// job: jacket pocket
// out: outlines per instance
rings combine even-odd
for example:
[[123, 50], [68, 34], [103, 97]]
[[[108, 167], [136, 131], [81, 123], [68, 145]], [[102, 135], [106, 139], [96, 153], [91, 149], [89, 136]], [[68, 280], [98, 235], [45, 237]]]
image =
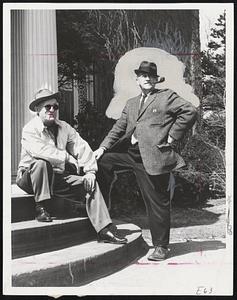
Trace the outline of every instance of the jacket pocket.
[[167, 143], [163, 144], [157, 144], [156, 147], [158, 147], [158, 148], [162, 153], [162, 149], [164, 151], [170, 148], [172, 149], [172, 148], [171, 144]]
[[164, 119], [162, 119], [160, 120], [154, 121], [150, 123], [150, 126], [163, 125], [164, 123]]
[[177, 159], [176, 154], [172, 147], [169, 143], [164, 144], [156, 145], [157, 151], [159, 151], [161, 160], [161, 165], [166, 166], [175, 165], [177, 163]]

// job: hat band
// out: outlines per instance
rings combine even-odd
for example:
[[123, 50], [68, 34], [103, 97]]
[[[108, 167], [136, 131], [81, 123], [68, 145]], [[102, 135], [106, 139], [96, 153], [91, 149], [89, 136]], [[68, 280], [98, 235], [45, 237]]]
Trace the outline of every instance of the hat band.
[[144, 68], [142, 69], [138, 69], [134, 71], [138, 74], [140, 73], [144, 73], [149, 74], [153, 76], [158, 77], [158, 76], [155, 70], [152, 70]]

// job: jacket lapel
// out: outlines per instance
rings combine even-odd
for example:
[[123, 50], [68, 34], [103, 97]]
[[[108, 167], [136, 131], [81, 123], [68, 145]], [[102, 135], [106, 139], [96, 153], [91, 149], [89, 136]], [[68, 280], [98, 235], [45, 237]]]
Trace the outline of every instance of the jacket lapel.
[[[154, 101], [157, 96], [157, 93], [154, 93], [150, 95], [146, 101], [138, 117], [138, 119], [140, 118], [150, 104]], [[138, 109], [137, 110], [138, 112]]]
[[139, 95], [138, 96], [134, 98], [134, 101], [132, 107], [132, 116], [133, 120], [137, 120], [138, 116], [139, 106], [141, 95], [141, 94]]

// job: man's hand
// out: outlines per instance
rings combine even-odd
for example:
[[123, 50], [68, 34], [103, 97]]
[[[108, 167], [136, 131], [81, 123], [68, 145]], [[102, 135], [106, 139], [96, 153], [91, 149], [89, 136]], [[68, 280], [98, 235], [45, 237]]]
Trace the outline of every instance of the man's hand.
[[75, 185], [79, 185], [84, 183], [84, 176], [74, 175], [69, 175], [63, 178], [67, 181], [66, 182], [73, 186]]
[[103, 154], [104, 154], [105, 150], [104, 148], [98, 148], [95, 152], [94, 150], [94, 154], [97, 161]]
[[88, 192], [92, 192], [95, 188], [96, 178], [95, 174], [91, 173], [87, 173], [87, 174], [83, 176], [83, 181], [85, 190]]

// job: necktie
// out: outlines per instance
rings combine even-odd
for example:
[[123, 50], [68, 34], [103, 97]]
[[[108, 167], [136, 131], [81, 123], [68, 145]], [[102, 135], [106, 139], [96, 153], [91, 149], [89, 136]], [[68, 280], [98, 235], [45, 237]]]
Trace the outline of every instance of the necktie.
[[144, 94], [143, 93], [142, 98], [140, 104], [138, 116], [140, 114], [144, 105], [146, 97], [148, 97]]
[[[142, 97], [141, 101], [140, 99], [140, 104], [139, 108], [138, 115], [139, 116], [141, 112], [145, 102], [145, 100], [147, 96], [148, 95], [143, 94]], [[132, 144], [134, 144], [136, 142], [137, 142], [136, 128], [133, 134], [132, 140]]]
[[58, 131], [58, 127], [57, 125], [53, 125], [49, 127], [48, 126], [48, 130], [55, 143], [56, 147], [57, 145], [57, 139]]

